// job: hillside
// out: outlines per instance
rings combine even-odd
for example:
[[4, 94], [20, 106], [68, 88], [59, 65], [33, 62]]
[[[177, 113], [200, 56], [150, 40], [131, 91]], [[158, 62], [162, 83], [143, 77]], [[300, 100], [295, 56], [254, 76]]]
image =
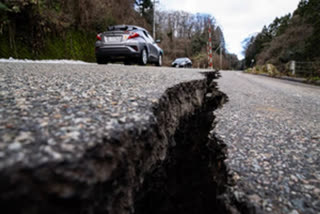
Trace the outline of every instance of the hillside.
[[279, 18], [277, 17], [269, 26], [265, 26], [260, 33], [247, 39], [245, 47], [245, 66], [250, 67], [256, 65], [263, 65], [269, 63], [275, 65], [280, 71], [284, 72], [287, 63], [292, 60], [307, 62], [316, 62], [320, 61], [320, 0], [301, 0], [296, 10], [292, 13]]
[[62, 58], [69, 59], [79, 59], [87, 61], [95, 61], [94, 52], [94, 44], [97, 32], [104, 31], [108, 25], [120, 23], [135, 24], [148, 28], [149, 26], [145, 19], [138, 14], [133, 8], [133, 1], [125, 0], [110, 0], [106, 2], [101, 0], [25, 0], [13, 1], [5, 0], [0, 6], [1, 14], [0, 18], [1, 22], [0, 27], [0, 42], [1, 48], [0, 57], [28, 58], [35, 59], [58, 59]]

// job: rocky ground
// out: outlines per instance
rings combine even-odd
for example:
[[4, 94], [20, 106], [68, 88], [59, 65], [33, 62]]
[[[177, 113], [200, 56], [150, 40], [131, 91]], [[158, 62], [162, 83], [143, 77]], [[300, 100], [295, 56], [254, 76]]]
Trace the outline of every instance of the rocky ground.
[[264, 212], [271, 213], [307, 214], [320, 213], [320, 87], [285, 81], [266, 77], [256, 76], [240, 72], [222, 71], [222, 77], [218, 81], [219, 89], [228, 95], [229, 101], [223, 108], [215, 112], [217, 116], [217, 126], [215, 131], [228, 147], [228, 158], [226, 162], [227, 167], [233, 172], [233, 180], [237, 182], [235, 186], [231, 188], [235, 197], [240, 201], [248, 199]]

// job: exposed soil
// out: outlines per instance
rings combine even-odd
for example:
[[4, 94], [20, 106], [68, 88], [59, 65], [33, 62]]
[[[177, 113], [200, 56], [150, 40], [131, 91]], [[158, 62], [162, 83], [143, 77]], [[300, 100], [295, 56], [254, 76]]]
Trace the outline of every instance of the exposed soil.
[[[147, 175], [143, 186], [136, 199], [135, 206], [136, 213], [182, 213], [186, 214], [201, 213], [228, 213], [226, 207], [216, 198], [226, 191], [225, 185], [228, 178], [226, 167], [223, 163], [226, 152], [225, 145], [211, 134], [209, 139], [209, 133], [213, 126], [214, 117], [213, 110], [219, 107], [226, 99], [226, 95], [216, 91], [211, 91], [213, 87], [209, 87], [208, 90], [205, 105], [194, 114], [188, 118], [184, 118], [180, 121], [180, 125], [172, 139], [175, 145], [168, 152], [167, 159], [158, 165]], [[212, 84], [209, 79], [207, 84]]]

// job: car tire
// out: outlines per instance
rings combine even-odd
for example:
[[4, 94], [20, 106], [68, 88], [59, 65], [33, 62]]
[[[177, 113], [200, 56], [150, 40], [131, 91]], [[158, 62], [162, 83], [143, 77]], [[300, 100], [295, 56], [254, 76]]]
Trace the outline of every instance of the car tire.
[[98, 64], [108, 64], [108, 60], [106, 58], [98, 57], [97, 56], [96, 60]]
[[158, 57], [158, 59], [156, 63], [156, 66], [162, 66], [162, 55], [161, 53]]
[[144, 49], [142, 49], [139, 60], [139, 64], [142, 65], [146, 65], [148, 61], [148, 53], [145, 47]]

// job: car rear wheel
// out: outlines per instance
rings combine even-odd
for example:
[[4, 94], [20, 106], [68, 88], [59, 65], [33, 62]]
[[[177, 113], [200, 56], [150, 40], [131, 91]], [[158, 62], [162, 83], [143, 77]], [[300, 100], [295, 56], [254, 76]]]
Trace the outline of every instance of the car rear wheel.
[[140, 65], [146, 65], [148, 61], [148, 54], [146, 49], [144, 48], [141, 52], [139, 62]]
[[158, 66], [162, 66], [162, 55], [161, 54], [158, 56], [158, 60], [156, 64]]

